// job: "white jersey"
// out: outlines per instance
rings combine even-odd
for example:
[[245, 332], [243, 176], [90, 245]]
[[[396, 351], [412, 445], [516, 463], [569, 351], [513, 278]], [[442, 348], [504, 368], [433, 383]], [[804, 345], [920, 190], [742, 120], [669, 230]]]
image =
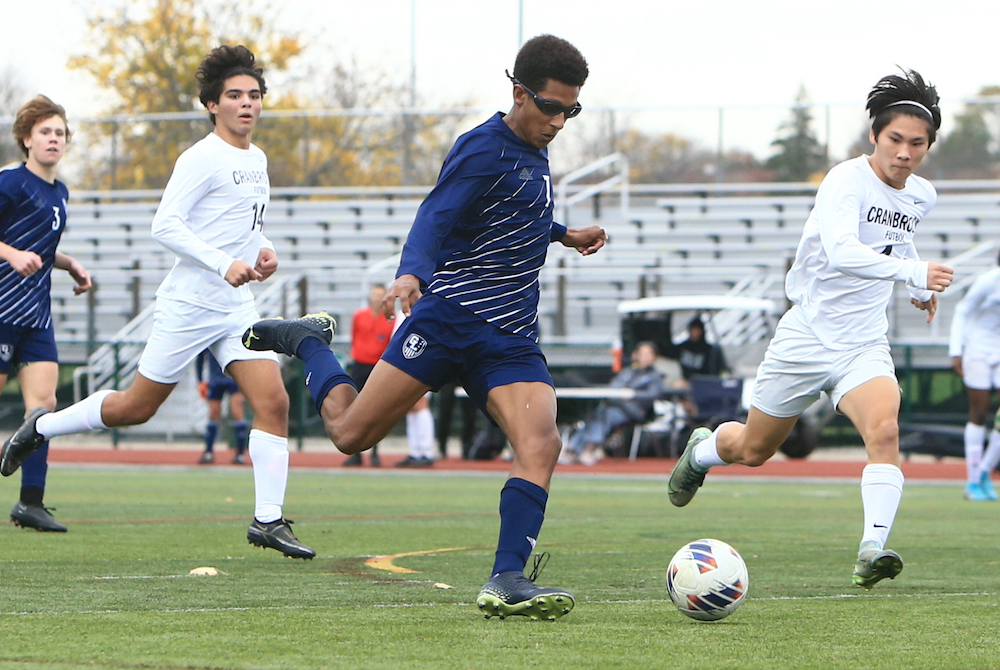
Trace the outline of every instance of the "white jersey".
[[262, 150], [252, 144], [247, 151], [234, 146], [212, 132], [179, 156], [152, 221], [152, 237], [178, 256], [175, 264], [156, 292], [157, 296], [184, 302], [219, 311], [232, 311], [253, 302], [253, 296], [247, 284], [235, 289], [224, 278], [235, 259], [255, 266], [261, 248], [274, 248], [262, 233], [264, 213], [269, 201], [269, 185], [266, 156]]
[[928, 262], [921, 262], [913, 244], [913, 238], [917, 225], [936, 202], [936, 191], [927, 180], [911, 174], [902, 190], [893, 189], [878, 178], [866, 155], [837, 164], [826, 176], [818, 189], [815, 205], [805, 225], [793, 265], [785, 278], [786, 295], [795, 305], [785, 318], [793, 318], [815, 334], [825, 347], [834, 350], [846, 350], [884, 338], [889, 330], [886, 312], [895, 281], [906, 282], [912, 296], [922, 302], [931, 299], [927, 286]]
[[949, 350], [949, 357], [958, 357], [972, 350], [989, 354], [994, 357], [1000, 355], [1000, 268], [995, 268], [984, 273], [977, 278], [955, 309], [950, 333]]

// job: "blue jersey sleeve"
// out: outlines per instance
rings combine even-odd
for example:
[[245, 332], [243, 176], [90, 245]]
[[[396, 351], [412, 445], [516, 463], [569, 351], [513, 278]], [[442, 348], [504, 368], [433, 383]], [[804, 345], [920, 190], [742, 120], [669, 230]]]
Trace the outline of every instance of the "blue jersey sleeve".
[[564, 225], [553, 221], [550, 236], [550, 242], [554, 242], [562, 240], [565, 236], [567, 232], [567, 227]]
[[406, 274], [415, 275], [425, 287], [430, 281], [437, 267], [439, 253], [444, 242], [462, 216], [473, 202], [484, 194], [502, 175], [498, 170], [495, 146], [485, 135], [476, 135], [456, 143], [442, 167], [438, 182], [419, 208], [403, 249], [397, 277]]

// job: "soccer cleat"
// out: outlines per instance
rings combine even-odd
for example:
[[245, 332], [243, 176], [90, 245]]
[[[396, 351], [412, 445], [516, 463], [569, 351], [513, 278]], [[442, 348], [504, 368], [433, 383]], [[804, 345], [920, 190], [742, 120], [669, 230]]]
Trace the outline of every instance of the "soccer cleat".
[[349, 467], [354, 467], [363, 465], [362, 457], [360, 452], [347, 456], [349, 457], [342, 462], [342, 466]]
[[246, 465], [248, 462], [246, 455], [243, 453], [238, 453], [233, 456], [232, 460], [232, 464], [241, 465]]
[[989, 472], [985, 471], [981, 473], [981, 477], [979, 485], [981, 490], [988, 501], [998, 501], [998, 495], [991, 482]]
[[27, 505], [22, 502], [18, 502], [11, 511], [10, 518], [14, 524], [22, 528], [32, 528], [41, 532], [67, 532], [67, 528], [54, 520], [51, 513], [55, 508], [46, 508], [42, 506]]
[[378, 453], [373, 451], [370, 457], [370, 467], [381, 467], [382, 463]]
[[330, 344], [335, 333], [336, 323], [335, 319], [324, 311], [316, 314], [308, 314], [300, 318], [289, 320], [278, 318], [260, 320], [244, 332], [242, 339], [243, 345], [248, 349], [259, 351], [273, 351], [291, 356], [295, 356], [302, 341], [308, 337], [316, 337], [326, 344]]
[[971, 482], [966, 485], [964, 493], [964, 500], [972, 502], [985, 502], [991, 500], [983, 489], [980, 483]]
[[207, 451], [202, 453], [199, 459], [198, 464], [213, 464], [215, 461], [214, 453]]
[[295, 522], [283, 518], [269, 523], [261, 523], [255, 519], [250, 525], [247, 532], [247, 538], [250, 544], [263, 548], [274, 548], [290, 558], [300, 558], [308, 560], [314, 558], [316, 554], [314, 550], [300, 542], [291, 530], [290, 525]]
[[503, 619], [507, 616], [518, 615], [530, 617], [533, 621], [544, 620], [552, 621], [570, 612], [575, 604], [575, 599], [569, 592], [554, 588], [537, 587], [534, 582], [548, 558], [548, 552], [536, 556], [534, 569], [530, 578], [525, 576], [523, 571], [508, 571], [493, 576], [482, 589], [477, 599], [477, 605], [487, 619], [496, 616]]
[[45, 408], [38, 408], [29, 413], [15, 433], [4, 442], [0, 455], [0, 474], [6, 477], [14, 473], [28, 457], [44, 443], [45, 439], [35, 429], [36, 423], [39, 417], [51, 411]]
[[412, 468], [429, 467], [433, 466], [434, 461], [429, 458], [421, 456], [407, 456], [405, 459], [396, 463], [394, 467], [403, 468]]
[[667, 487], [669, 499], [674, 506], [682, 507], [688, 504], [702, 485], [708, 470], [700, 470], [693, 461], [693, 452], [696, 445], [710, 437], [712, 433], [709, 429], [702, 427], [696, 429], [690, 436], [685, 449], [671, 472]]
[[903, 562], [900, 556], [895, 552], [879, 548], [875, 542], [867, 543], [862, 544], [855, 566], [853, 576], [854, 584], [868, 590], [884, 578], [894, 579], [903, 569]]

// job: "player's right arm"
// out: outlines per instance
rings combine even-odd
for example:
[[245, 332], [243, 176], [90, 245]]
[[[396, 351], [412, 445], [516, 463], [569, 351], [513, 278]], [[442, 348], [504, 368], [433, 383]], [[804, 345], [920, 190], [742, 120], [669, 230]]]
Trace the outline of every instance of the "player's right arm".
[[910, 258], [901, 258], [881, 253], [861, 242], [859, 234], [860, 222], [859, 218], [865, 186], [848, 171], [834, 169], [826, 176], [817, 193], [816, 207], [820, 214], [820, 237], [823, 248], [833, 268], [845, 274], [863, 279], [875, 279], [900, 281], [912, 287], [941, 292], [951, 283], [952, 269], [939, 263]]
[[456, 223], [474, 201], [483, 195], [492, 183], [498, 179], [496, 161], [491, 159], [493, 148], [485, 137], [477, 136], [456, 144], [446, 160], [436, 185], [420, 205], [402, 252], [396, 279], [387, 291], [382, 303], [382, 312], [389, 321], [395, 317], [395, 300], [400, 299], [403, 314], [409, 317], [412, 306], [422, 295], [422, 288], [428, 285], [437, 267], [439, 253], [444, 242], [451, 233]]
[[23, 277], [27, 277], [33, 274], [42, 268], [43, 264], [41, 257], [37, 254], [33, 252], [19, 250], [4, 243], [0, 243], [0, 259], [9, 263], [12, 268], [16, 272]]
[[205, 157], [198, 151], [188, 150], [178, 158], [153, 219], [151, 229], [152, 237], [180, 258], [202, 268], [216, 273], [234, 287], [260, 278], [260, 274], [251, 265], [235, 259], [228, 254], [207, 244], [196, 235], [188, 225], [191, 211], [197, 202], [208, 194], [211, 189], [214, 172]]

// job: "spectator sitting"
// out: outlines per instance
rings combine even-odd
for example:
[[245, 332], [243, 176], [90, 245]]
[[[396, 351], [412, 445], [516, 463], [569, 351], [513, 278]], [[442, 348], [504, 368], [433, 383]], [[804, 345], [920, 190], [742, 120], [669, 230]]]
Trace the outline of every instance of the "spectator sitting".
[[632, 354], [632, 366], [621, 371], [611, 382], [611, 388], [630, 388], [635, 390], [635, 397], [628, 400], [609, 399], [602, 401], [581, 429], [571, 438], [568, 446], [571, 453], [564, 456], [563, 460], [575, 459], [586, 465], [592, 465], [603, 456], [602, 446], [614, 430], [622, 426], [643, 422], [652, 410], [653, 402], [663, 394], [663, 377], [654, 367], [658, 353], [655, 343], [646, 341], [638, 343]]
[[696, 375], [719, 376], [729, 369], [721, 347], [708, 343], [705, 338], [705, 325], [700, 316], [695, 316], [688, 324], [688, 338], [675, 345], [674, 351], [664, 354], [671, 358], [675, 358], [679, 361], [684, 379], [687, 380]]

